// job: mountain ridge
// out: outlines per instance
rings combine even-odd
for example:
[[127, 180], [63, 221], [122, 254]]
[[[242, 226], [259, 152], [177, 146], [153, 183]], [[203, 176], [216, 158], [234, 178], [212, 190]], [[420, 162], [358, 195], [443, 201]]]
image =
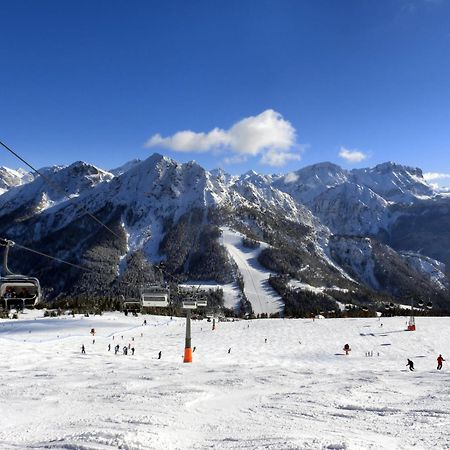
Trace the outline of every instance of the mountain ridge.
[[[450, 207], [450, 197], [436, 191], [425, 181], [421, 170], [389, 162], [365, 169], [346, 170], [327, 162], [309, 166], [284, 175], [262, 175], [252, 171], [234, 177], [221, 170], [208, 171], [195, 162], [179, 163], [171, 158], [155, 153], [145, 160], [126, 163], [114, 173], [83, 162], [47, 169], [46, 174], [57, 186], [64, 185], [64, 195], [50, 186], [39, 176], [19, 185], [11, 186], [0, 197], [0, 235], [65, 258], [103, 268], [102, 281], [91, 282], [90, 289], [120, 291], [120, 279], [134, 255], [140, 252], [150, 265], [165, 262], [174, 275], [183, 278], [229, 280], [238, 278], [238, 270], [217, 239], [220, 226], [231, 226], [238, 231], [269, 244], [260, 257], [265, 266], [279, 275], [287, 275], [307, 283], [341, 288], [340, 295], [347, 289], [350, 300], [361, 302], [364, 296], [376, 300], [380, 294], [402, 299], [412, 293], [405, 280], [417, 277], [417, 295], [430, 291], [442, 308], [450, 303], [448, 269], [450, 254], [444, 248], [450, 237], [445, 230], [431, 236], [421, 218], [427, 214], [432, 215], [436, 230], [446, 221], [445, 209]], [[58, 284], [51, 296], [69, 295], [86, 288], [86, 276], [74, 271], [58, 279], [42, 261], [31, 258], [28, 262], [20, 260], [19, 269], [30, 273], [37, 268], [43, 272], [48, 284]], [[115, 230], [116, 236], [110, 236], [86, 215], [87, 210]], [[414, 219], [419, 224], [420, 240], [416, 237], [411, 224]], [[361, 238], [371, 239], [371, 245], [362, 245]], [[405, 275], [396, 280], [395, 271]]]

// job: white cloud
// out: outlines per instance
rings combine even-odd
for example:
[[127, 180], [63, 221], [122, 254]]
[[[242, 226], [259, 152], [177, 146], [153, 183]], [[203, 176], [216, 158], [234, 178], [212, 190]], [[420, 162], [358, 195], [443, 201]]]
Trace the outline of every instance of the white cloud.
[[279, 167], [284, 165], [290, 161], [298, 161], [301, 159], [301, 155], [299, 153], [287, 152], [279, 151], [271, 149], [264, 153], [260, 161], [263, 165], [264, 164], [275, 167]]
[[226, 157], [223, 159], [223, 163], [227, 165], [235, 164], [239, 164], [247, 161], [248, 157], [245, 155], [232, 155], [234, 156]]
[[350, 162], [355, 163], [360, 162], [368, 158], [368, 154], [356, 149], [352, 150], [341, 147], [340, 151], [339, 152], [339, 156], [348, 162]]
[[[195, 132], [188, 130], [178, 132], [171, 136], [163, 137], [159, 134], [153, 135], [144, 145], [149, 148], [156, 147], [165, 148], [179, 152], [205, 152], [216, 151], [230, 152], [236, 155], [254, 156], [261, 155], [261, 163], [278, 166], [292, 160], [300, 160], [300, 155], [290, 151], [295, 144], [296, 136], [296, 131], [289, 121], [285, 120], [279, 112], [269, 109], [256, 116], [250, 116], [237, 122], [227, 130], [216, 128], [208, 132]], [[234, 162], [233, 155], [228, 160]]]
[[289, 172], [291, 173], [286, 174], [284, 178], [284, 182], [287, 183], [294, 183], [298, 181], [299, 177], [299, 175], [293, 172]]
[[446, 179], [450, 178], [450, 174], [445, 173], [427, 172], [428, 173], [424, 173], [423, 176], [425, 180], [430, 181], [441, 179]]
[[163, 137], [159, 134], [155, 134], [146, 142], [145, 147], [160, 147], [169, 149], [180, 152], [204, 152], [224, 146], [229, 145], [229, 138], [226, 132], [217, 128], [216, 128], [208, 133], [196, 133], [188, 130], [178, 132], [170, 137]]

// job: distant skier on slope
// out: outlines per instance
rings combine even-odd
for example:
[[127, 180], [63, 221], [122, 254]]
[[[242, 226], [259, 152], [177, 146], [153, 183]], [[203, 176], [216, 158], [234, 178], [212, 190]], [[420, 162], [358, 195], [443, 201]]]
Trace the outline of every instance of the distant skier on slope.
[[83, 354], [87, 353], [85, 351], [85, 348], [84, 343], [81, 348], [81, 353]]
[[445, 360], [440, 353], [437, 359], [438, 364], [437, 369], [437, 370], [441, 370], [442, 368], [442, 364], [444, 360], [445, 362]]
[[158, 355], [158, 359], [161, 359], [162, 355], [162, 351], [159, 351]]
[[408, 359], [406, 360], [408, 361], [406, 365], [407, 366], [409, 366], [410, 371], [414, 371], [414, 364], [412, 360]]

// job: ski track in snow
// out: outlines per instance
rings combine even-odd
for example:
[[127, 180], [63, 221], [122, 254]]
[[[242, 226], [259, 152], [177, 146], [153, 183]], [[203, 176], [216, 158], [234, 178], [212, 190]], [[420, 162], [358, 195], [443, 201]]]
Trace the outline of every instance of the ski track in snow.
[[[450, 318], [417, 318], [417, 332], [404, 332], [406, 318], [366, 319], [285, 320], [279, 319], [218, 323], [215, 332], [207, 321], [193, 321], [194, 363], [182, 364], [185, 319], [156, 316], [125, 317], [116, 312], [92, 317], [34, 318], [37, 312], [28, 312], [23, 320], [4, 320], [0, 322], [0, 372], [2, 376], [0, 387], [0, 449], [8, 449], [205, 449], [411, 449], [450, 448], [450, 363], [445, 362], [442, 372], [436, 371], [436, 356], [442, 352], [445, 359], [450, 337]], [[107, 344], [135, 345], [137, 354], [126, 356], [107, 351]], [[417, 372], [408, 372], [405, 366], [407, 356], [414, 360]], [[344, 342], [353, 348], [349, 356], [343, 355]], [[92, 327], [96, 329], [95, 345], [89, 333]], [[86, 345], [86, 356], [80, 353], [81, 344]], [[381, 356], [365, 357], [368, 350]], [[161, 360], [156, 359], [159, 349], [164, 353]], [[145, 317], [149, 325], [141, 326]]]
[[266, 244], [262, 243], [260, 247], [255, 249], [247, 249], [242, 243], [242, 234], [234, 231], [226, 227], [222, 227], [222, 242], [236, 263], [244, 279], [244, 292], [247, 298], [250, 302], [254, 313], [257, 314], [265, 313], [270, 314], [276, 313], [281, 311], [283, 307], [283, 303], [280, 297], [268, 283], [270, 272], [259, 264], [257, 259], [259, 254]]

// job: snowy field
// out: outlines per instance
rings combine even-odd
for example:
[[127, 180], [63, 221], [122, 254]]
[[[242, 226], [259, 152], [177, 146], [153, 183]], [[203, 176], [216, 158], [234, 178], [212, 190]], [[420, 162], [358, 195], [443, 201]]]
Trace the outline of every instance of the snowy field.
[[[362, 319], [289, 320], [278, 319], [219, 323], [214, 332], [207, 321], [193, 322], [194, 363], [183, 365], [184, 319], [151, 316], [125, 317], [116, 312], [94, 317], [34, 318], [35, 312], [29, 312], [17, 320], [0, 320], [0, 374], [0, 449], [7, 449], [251, 449], [417, 449], [450, 448], [450, 363], [445, 362], [442, 372], [436, 371], [436, 358], [439, 353], [450, 358], [450, 318], [418, 318], [416, 332], [404, 332], [406, 318]], [[135, 355], [122, 356], [122, 348], [129, 343], [137, 349]], [[414, 360], [417, 371], [409, 372], [405, 366], [407, 356]], [[119, 355], [107, 350], [108, 343], [113, 347], [117, 342], [122, 347]], [[353, 348], [350, 355], [344, 357], [342, 347], [347, 342]], [[97, 331], [94, 345], [89, 333], [92, 327]], [[82, 344], [86, 345], [86, 355], [79, 352]], [[374, 357], [365, 357], [366, 352], [373, 352]], [[161, 349], [162, 360], [156, 359]]]

